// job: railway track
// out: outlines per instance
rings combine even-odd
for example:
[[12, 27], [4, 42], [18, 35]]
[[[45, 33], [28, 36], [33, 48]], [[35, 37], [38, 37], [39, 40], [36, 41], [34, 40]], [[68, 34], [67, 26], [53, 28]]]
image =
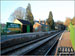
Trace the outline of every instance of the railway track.
[[[48, 41], [41, 45], [37, 48], [33, 50], [26, 54], [27, 55], [46, 55], [44, 56], [50, 55], [51, 51], [53, 48], [57, 43], [61, 35], [61, 33], [60, 33], [56, 36], [55, 36]], [[53, 53], [52, 55], [54, 55]]]
[[[35, 40], [46, 36], [46, 37], [51, 35], [59, 31], [56, 31], [54, 32], [54, 31], [50, 31], [51, 32], [27, 33], [25, 34], [25, 33], [23, 34], [22, 35], [20, 34], [20, 35], [19, 34], [16, 35], [16, 34], [15, 35], [7, 35], [7, 37], [1, 37], [1, 41], [0, 44], [1, 44], [1, 49], [9, 48], [7, 48], [14, 45], [17, 45], [23, 43], [29, 42], [33, 40]], [[12, 42], [13, 42], [13, 43]], [[11, 43], [12, 43], [12, 44]]]
[[[57, 35], [59, 35], [61, 32], [58, 32], [58, 33], [50, 35], [26, 43], [23, 43], [18, 45], [12, 46], [12, 47], [8, 47], [8, 48], [2, 49], [1, 53], [2, 55], [25, 55], [25, 54], [27, 55], [30, 54], [30, 52], [33, 52], [34, 53], [33, 50], [35, 50], [36, 51], [36, 49], [41, 48], [41, 46], [43, 46], [44, 45], [45, 49], [48, 48], [48, 51], [47, 50], [45, 51], [46, 53], [43, 52], [43, 53], [41, 53], [42, 55], [47, 55], [49, 51], [52, 49], [52, 48], [58, 40], [58, 38], [56, 38]], [[51, 44], [48, 46], [48, 44]], [[39, 49], [40, 51], [41, 49]], [[55, 37], [55, 38], [54, 38]], [[52, 42], [52, 43], [51, 43]], [[45, 44], [45, 45], [44, 44]], [[53, 44], [53, 45], [52, 44]], [[46, 46], [46, 47], [45, 46]], [[48, 47], [47, 46], [48, 46]], [[51, 46], [51, 47], [50, 47]], [[37, 54], [38, 54], [38, 53]], [[44, 53], [44, 54], [43, 53]]]

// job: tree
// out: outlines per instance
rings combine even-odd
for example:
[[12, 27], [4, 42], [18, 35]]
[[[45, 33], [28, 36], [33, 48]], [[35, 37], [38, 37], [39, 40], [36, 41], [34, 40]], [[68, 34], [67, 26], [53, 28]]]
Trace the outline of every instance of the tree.
[[73, 25], [75, 25], [75, 17], [73, 17], [72, 22]]
[[16, 19], [24, 19], [25, 21], [25, 15], [26, 17], [25, 13], [26, 15], [26, 10], [24, 8], [20, 7], [19, 7], [10, 15], [9, 19], [10, 21], [14, 21]]
[[31, 11], [31, 5], [29, 3], [26, 9], [26, 20], [30, 21], [33, 25], [34, 23], [34, 19], [33, 15]]
[[65, 26], [69, 27], [68, 26], [70, 25], [71, 19], [67, 17], [65, 22]]
[[51, 29], [55, 29], [55, 26], [52, 13], [50, 10], [49, 14], [49, 18], [48, 16], [47, 22], [49, 26]]

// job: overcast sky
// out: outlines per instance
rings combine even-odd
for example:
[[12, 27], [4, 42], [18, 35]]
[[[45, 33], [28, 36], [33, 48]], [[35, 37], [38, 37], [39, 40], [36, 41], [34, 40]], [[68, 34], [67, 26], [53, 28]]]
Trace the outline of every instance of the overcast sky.
[[26, 9], [26, 8], [29, 2], [31, 4], [31, 8], [34, 18], [34, 20], [40, 20], [38, 19], [45, 20], [47, 19], [49, 15], [49, 11], [52, 11], [53, 15], [53, 17], [54, 21], [58, 21], [59, 20], [64, 22], [67, 16], [68, 17], [73, 18], [74, 16], [74, 1], [1, 1], [1, 22], [4, 23], [9, 22], [8, 17], [9, 19], [9, 17], [15, 10], [16, 9], [19, 7], [22, 7]]

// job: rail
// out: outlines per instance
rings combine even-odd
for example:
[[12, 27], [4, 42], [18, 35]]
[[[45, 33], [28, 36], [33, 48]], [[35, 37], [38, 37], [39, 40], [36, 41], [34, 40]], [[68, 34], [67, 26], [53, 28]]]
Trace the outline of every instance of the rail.
[[[10, 47], [1, 51], [1, 54], [6, 54], [4, 53], [12, 55], [18, 55], [25, 54], [38, 47], [51, 39], [59, 34], [60, 32], [56, 34], [49, 37], [49, 36], [37, 39], [36, 40], [25, 43], [18, 45]], [[17, 50], [16, 51], [16, 52], [13, 51]]]

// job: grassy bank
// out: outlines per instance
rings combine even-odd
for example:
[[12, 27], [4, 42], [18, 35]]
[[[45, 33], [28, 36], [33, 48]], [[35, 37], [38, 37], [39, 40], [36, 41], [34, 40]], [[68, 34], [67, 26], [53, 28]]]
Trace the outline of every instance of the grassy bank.
[[70, 37], [72, 44], [74, 51], [75, 49], [75, 25], [70, 24], [69, 28], [70, 32]]

